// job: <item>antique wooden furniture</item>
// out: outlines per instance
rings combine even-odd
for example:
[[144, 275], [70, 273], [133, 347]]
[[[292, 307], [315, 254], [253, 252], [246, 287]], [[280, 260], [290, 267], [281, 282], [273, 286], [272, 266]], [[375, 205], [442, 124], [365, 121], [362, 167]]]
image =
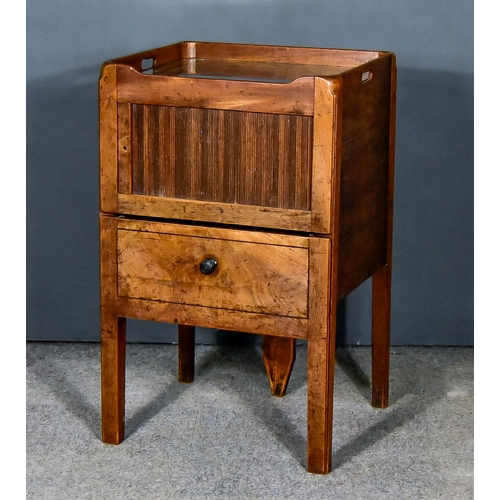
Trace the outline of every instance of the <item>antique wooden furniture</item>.
[[336, 312], [337, 302], [371, 276], [373, 295], [373, 406], [388, 406], [390, 297], [396, 75], [395, 56], [387, 52], [185, 42], [104, 63], [100, 79], [100, 195], [103, 442], [119, 444], [124, 437], [125, 318], [138, 318], [179, 324], [179, 380], [190, 383], [194, 376], [194, 327], [201, 326], [263, 335], [264, 360], [273, 394], [283, 396], [295, 357], [295, 338], [308, 341], [308, 471], [318, 473], [330, 472], [331, 454]]

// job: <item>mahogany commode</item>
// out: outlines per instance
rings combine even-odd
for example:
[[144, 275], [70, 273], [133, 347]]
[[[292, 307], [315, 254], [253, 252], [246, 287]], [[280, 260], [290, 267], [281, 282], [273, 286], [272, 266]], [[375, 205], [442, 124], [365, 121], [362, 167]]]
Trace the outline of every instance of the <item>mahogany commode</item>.
[[200, 326], [263, 335], [263, 355], [273, 395], [284, 396], [295, 357], [295, 338], [308, 341], [308, 471], [316, 473], [330, 472], [331, 458], [336, 306], [338, 301], [372, 276], [373, 407], [388, 406], [396, 67], [394, 54], [388, 52], [193, 42], [184, 42], [105, 62], [100, 77], [100, 203], [102, 396], [102, 441], [118, 445], [124, 438], [125, 404], [125, 317], [179, 324], [179, 380], [190, 383], [194, 377], [194, 328]]

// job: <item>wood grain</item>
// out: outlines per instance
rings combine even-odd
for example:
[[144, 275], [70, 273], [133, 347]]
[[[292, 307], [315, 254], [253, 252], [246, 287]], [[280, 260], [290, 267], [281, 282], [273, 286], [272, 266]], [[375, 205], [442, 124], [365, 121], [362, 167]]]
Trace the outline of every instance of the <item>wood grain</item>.
[[313, 100], [314, 78], [310, 77], [299, 78], [289, 83], [270, 83], [232, 80], [206, 79], [191, 77], [164, 76], [141, 74], [129, 67], [118, 65], [109, 65], [116, 68], [117, 78], [117, 102], [151, 105], [158, 105], [255, 112], [302, 115], [313, 116]]
[[117, 173], [117, 131], [116, 68], [115, 66], [104, 66], [99, 81], [99, 146], [100, 168], [100, 212], [117, 213], [118, 174]]
[[391, 265], [385, 265], [376, 272], [372, 278], [372, 406], [379, 408], [386, 408], [389, 403], [390, 350], [390, 330], [391, 308]]
[[178, 325], [178, 380], [183, 383], [189, 383], [193, 382], [195, 374], [195, 327], [187, 325]]
[[336, 100], [334, 96], [335, 86], [332, 82], [321, 78], [315, 78], [315, 100], [314, 123], [313, 154], [312, 181], [312, 231], [319, 233], [331, 233], [332, 198], [334, 167], [334, 131], [334, 118], [337, 112]]
[[126, 319], [117, 313], [116, 294], [117, 287], [116, 278], [116, 218], [100, 216], [100, 245], [101, 307], [101, 388], [102, 410], [102, 439], [104, 443], [118, 444], [124, 439], [125, 433], [125, 359], [126, 337]]
[[126, 322], [125, 318], [117, 316], [109, 311], [104, 311], [101, 315], [101, 390], [102, 416], [102, 441], [111, 444], [120, 444], [125, 436], [125, 376]]
[[117, 134], [118, 138], [117, 151], [118, 187], [118, 192], [128, 193], [132, 192], [132, 165], [131, 152], [132, 150], [130, 138], [131, 107], [129, 104], [119, 103], [117, 106]]
[[[311, 241], [313, 258], [310, 267], [310, 278], [315, 284], [315, 289], [311, 292], [311, 296], [317, 298], [317, 302], [311, 304], [311, 318], [315, 319], [309, 324], [310, 330], [308, 336], [308, 384], [307, 421], [308, 449], [307, 470], [312, 473], [325, 474], [329, 472], [331, 468], [334, 378], [336, 324], [336, 315], [338, 299], [339, 247], [339, 235], [338, 224], [334, 223], [328, 239], [318, 239]], [[333, 197], [332, 195], [334, 221], [337, 220], [339, 207], [340, 175], [339, 169], [335, 168], [333, 174]], [[322, 258], [326, 258], [328, 262], [327, 273], [320, 264]], [[314, 279], [315, 274], [319, 279]]]
[[217, 223], [264, 228], [269, 228], [306, 232], [311, 232], [311, 212], [303, 210], [274, 208], [237, 204], [204, 202], [196, 200], [184, 200], [173, 198], [164, 198], [153, 196], [118, 194], [118, 207], [119, 213], [140, 216]]
[[274, 396], [281, 397], [285, 395], [289, 380], [295, 360], [296, 354], [296, 343], [295, 339], [264, 335], [262, 340], [263, 342], [263, 358], [270, 385], [271, 392]]
[[341, 217], [339, 222], [340, 226], [340, 239], [343, 240], [376, 217], [385, 220], [387, 211], [388, 182], [389, 144], [389, 131], [384, 127], [368, 133], [360, 135], [353, 139], [342, 144], [341, 187], [340, 209]]
[[[312, 473], [327, 474], [331, 469], [332, 434], [334, 369], [335, 347], [335, 332], [330, 330], [323, 335], [318, 335], [308, 340], [308, 415], [307, 419], [308, 433], [308, 455], [307, 470]], [[331, 315], [334, 319], [337, 315], [332, 311]]]
[[207, 42], [196, 42], [196, 50], [195, 57], [201, 59], [238, 60], [254, 62], [258, 61], [267, 62], [271, 61], [278, 64], [287, 63], [307, 65], [313, 65], [342, 66], [348, 68], [360, 65], [379, 57], [380, 53], [373, 51], [361, 51], [345, 49], [312, 48], [284, 46], [241, 44], [230, 44]]
[[164, 66], [181, 61], [192, 59], [226, 61], [243, 61], [248, 63], [257, 62], [272, 62], [276, 64], [293, 64], [307, 67], [317, 65], [331, 67], [339, 66], [348, 69], [355, 67], [384, 55], [384, 52], [343, 49], [322, 48], [243, 44], [235, 44], [193, 41], [185, 41], [176, 44], [144, 51], [112, 60], [113, 63], [128, 65], [141, 72], [141, 64], [143, 59], [154, 59], [156, 68], [160, 71]]
[[163, 76], [179, 76], [192, 75], [200, 78], [213, 77], [221, 79], [233, 79], [249, 81], [265, 81], [271, 83], [288, 83], [298, 78], [305, 77], [332, 76], [346, 72], [346, 66], [338, 65], [293, 63], [289, 62], [259, 61], [195, 58], [188, 58], [172, 63], [155, 67], [154, 73]]
[[190, 324], [197, 327], [220, 329], [230, 331], [250, 333], [260, 335], [273, 335], [283, 337], [306, 339], [309, 332], [310, 320], [306, 318], [297, 318], [259, 313], [255, 313], [226, 309], [221, 309], [172, 303], [153, 300], [117, 297], [117, 309], [119, 314], [124, 317], [144, 320], [157, 321], [176, 324]]
[[[396, 96], [396, 66], [394, 54], [386, 52], [190, 42], [183, 42], [104, 63], [100, 80], [100, 160], [101, 212], [121, 217], [101, 216], [101, 318], [103, 441], [118, 444], [124, 437], [125, 399], [125, 317], [179, 324], [179, 381], [190, 382], [194, 377], [195, 326], [263, 334], [263, 357], [273, 395], [284, 395], [295, 358], [295, 338], [308, 340], [308, 472], [325, 474], [331, 470], [336, 318], [337, 302], [372, 276], [372, 405], [385, 408], [389, 399], [389, 372]], [[203, 275], [198, 267], [209, 256], [219, 262], [213, 274]]]
[[290, 209], [310, 210], [311, 178], [312, 119], [308, 117], [262, 113], [247, 113], [207, 109], [181, 108], [131, 104], [131, 119], [129, 123], [125, 118], [120, 121], [120, 171], [124, 170], [123, 177], [128, 178], [127, 170], [132, 169], [133, 185], [122, 184], [121, 193], [151, 195], [174, 198], [261, 206]]
[[376, 272], [380, 267], [385, 265], [386, 261], [386, 219], [381, 217], [375, 217], [370, 221], [347, 238], [339, 243], [338, 288], [338, 299], [345, 297]]
[[335, 250], [330, 239], [324, 238], [311, 238], [310, 278], [311, 286], [310, 318], [308, 336], [308, 391], [307, 410], [308, 460], [307, 471], [314, 473], [326, 473], [330, 471], [333, 400], [333, 380], [335, 341], [335, 316], [336, 306], [334, 269], [332, 267]]
[[392, 268], [393, 222], [394, 188], [394, 177], [396, 118], [396, 98], [397, 76], [396, 59], [392, 56], [391, 65], [390, 117], [389, 144], [389, 156], [387, 181], [388, 185], [386, 231], [386, 265], [378, 270], [373, 276], [372, 281], [372, 403], [373, 407], [386, 408], [389, 404], [390, 351]]
[[[348, 141], [358, 136], [380, 128], [388, 130], [390, 120], [391, 78], [392, 54], [386, 54], [381, 57], [358, 67], [342, 75], [343, 86], [342, 115], [342, 142]], [[371, 78], [367, 81], [363, 81], [363, 73], [371, 73]]]
[[309, 248], [311, 242], [310, 238], [293, 234], [264, 231], [250, 231], [246, 229], [240, 229], [221, 227], [193, 225], [163, 221], [151, 221], [134, 219], [130, 219], [123, 217], [119, 217], [116, 222], [117, 228], [138, 231], [157, 233], [163, 233], [222, 240], [245, 242], [256, 242], [267, 245], [291, 247], [305, 248]]
[[[135, 231], [119, 230], [117, 243], [118, 261], [118, 292], [120, 296], [223, 309], [227, 309], [301, 318], [308, 317], [308, 250], [303, 248], [275, 246], [265, 244], [184, 236]], [[209, 275], [202, 274], [199, 267], [204, 260], [211, 257], [216, 258], [218, 265], [214, 273]]]
[[193, 43], [189, 42], [181, 42], [159, 48], [151, 49], [128, 55], [104, 63], [104, 66], [112, 64], [119, 64], [129, 66], [139, 72], [142, 70], [142, 64], [143, 60], [154, 59], [154, 66], [161, 66], [184, 59], [192, 57], [193, 51], [192, 52]]

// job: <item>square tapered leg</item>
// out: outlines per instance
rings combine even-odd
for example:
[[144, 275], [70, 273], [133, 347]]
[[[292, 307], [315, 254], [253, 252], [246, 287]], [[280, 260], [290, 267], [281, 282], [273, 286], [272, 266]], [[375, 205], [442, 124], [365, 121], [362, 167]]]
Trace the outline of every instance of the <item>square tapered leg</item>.
[[101, 321], [101, 364], [102, 408], [102, 441], [111, 444], [118, 444], [123, 441], [125, 434], [125, 366], [126, 344], [126, 318], [115, 317], [111, 315], [103, 314]]
[[391, 300], [391, 270], [390, 265], [386, 265], [377, 271], [372, 278], [372, 406], [379, 408], [384, 408], [388, 407], [389, 385], [390, 343], [390, 322]]
[[194, 381], [195, 365], [195, 327], [186, 325], [178, 325], [178, 380], [183, 383], [190, 383]]

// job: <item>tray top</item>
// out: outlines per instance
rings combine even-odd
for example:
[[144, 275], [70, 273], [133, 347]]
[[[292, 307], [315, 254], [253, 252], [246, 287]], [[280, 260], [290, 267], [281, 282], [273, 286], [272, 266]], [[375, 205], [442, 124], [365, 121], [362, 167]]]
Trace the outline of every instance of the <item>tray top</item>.
[[127, 56], [111, 61], [116, 64], [124, 64], [131, 67], [140, 73], [161, 76], [170, 76], [209, 79], [219, 79], [251, 81], [275, 83], [288, 83], [302, 77], [326, 77], [339, 75], [387, 54], [383, 52], [336, 49], [251, 45], [204, 42], [180, 42], [180, 43]]
[[301, 77], [312, 76], [334, 76], [346, 71], [346, 66], [336, 66], [290, 63], [243, 61], [233, 61], [218, 59], [186, 59], [155, 68], [152, 73], [157, 75], [186, 77], [193, 78], [208, 78], [270, 82], [277, 83], [287, 83]]

